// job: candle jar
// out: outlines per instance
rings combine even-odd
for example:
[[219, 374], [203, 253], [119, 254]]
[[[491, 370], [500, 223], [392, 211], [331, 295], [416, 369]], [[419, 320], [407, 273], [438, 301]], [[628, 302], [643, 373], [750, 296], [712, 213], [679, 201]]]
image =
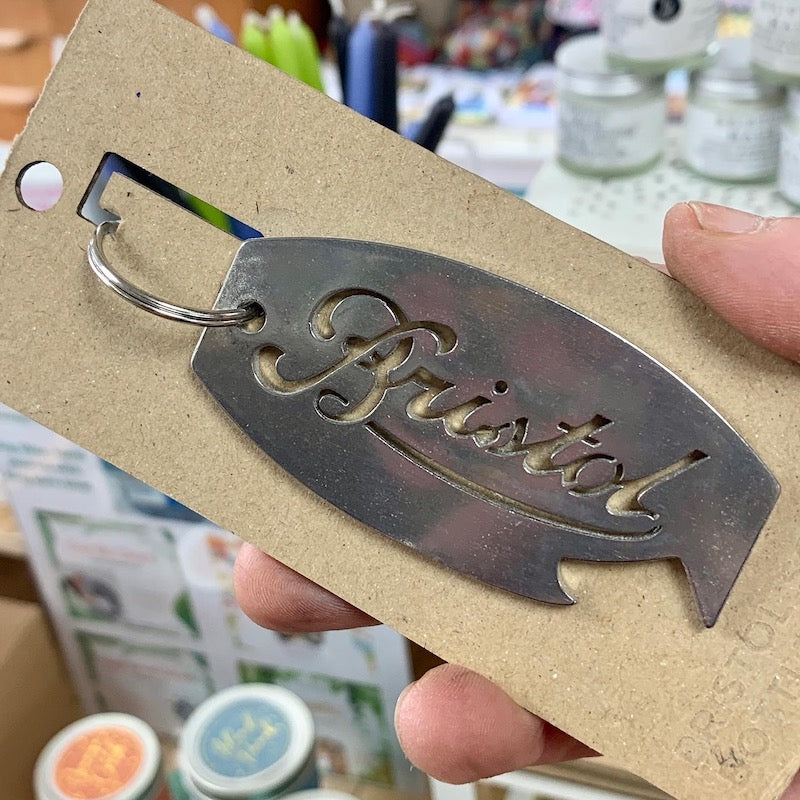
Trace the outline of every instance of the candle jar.
[[614, 65], [638, 74], [665, 74], [671, 69], [679, 67], [692, 68], [701, 65], [713, 52], [720, 12], [718, 0], [603, 0], [601, 18], [601, 31], [606, 40], [609, 58]]
[[693, 75], [686, 115], [684, 150], [687, 163], [697, 174], [720, 180], [740, 182], [761, 181], [774, 177], [778, 165], [780, 128], [784, 113], [784, 91], [779, 87], [764, 83], [755, 77], [750, 65], [750, 45], [747, 39], [726, 40], [710, 67]]
[[781, 133], [778, 179], [779, 190], [785, 199], [796, 206], [800, 206], [800, 89], [793, 89], [789, 92], [788, 107], [788, 112], [782, 126]]
[[657, 78], [628, 74], [609, 65], [603, 40], [599, 35], [587, 35], [572, 39], [560, 47], [556, 54], [557, 80], [559, 101], [557, 138], [559, 160], [564, 167], [579, 174], [602, 177], [624, 176], [641, 172], [656, 163], [663, 151], [666, 119], [666, 105], [663, 81]]

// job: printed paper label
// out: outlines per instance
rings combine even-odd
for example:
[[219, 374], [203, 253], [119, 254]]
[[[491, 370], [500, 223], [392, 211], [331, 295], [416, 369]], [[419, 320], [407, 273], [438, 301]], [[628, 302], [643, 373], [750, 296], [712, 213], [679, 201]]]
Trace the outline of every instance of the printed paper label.
[[655, 159], [661, 152], [663, 143], [665, 110], [663, 101], [660, 97], [639, 106], [629, 106], [613, 110], [570, 102], [567, 98], [562, 98], [559, 114], [559, 155], [576, 166], [591, 169], [628, 169], [642, 166]]
[[727, 179], [755, 179], [772, 175], [776, 171], [778, 162], [780, 127], [783, 112], [780, 108], [761, 110], [746, 115], [738, 111], [717, 110], [690, 105], [686, 117], [686, 158], [691, 167], [704, 174]]
[[753, 9], [753, 34], [752, 55], [754, 61], [776, 72], [800, 75], [800, 4], [795, 0], [756, 0]]

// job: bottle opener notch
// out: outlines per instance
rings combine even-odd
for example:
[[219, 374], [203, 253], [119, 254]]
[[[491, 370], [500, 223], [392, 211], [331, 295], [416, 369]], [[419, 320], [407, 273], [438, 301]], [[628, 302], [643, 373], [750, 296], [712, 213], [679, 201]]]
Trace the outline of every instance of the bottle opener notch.
[[362, 241], [299, 238], [254, 240], [241, 246], [217, 301], [220, 307], [235, 307], [250, 300], [263, 308], [266, 321], [255, 333], [233, 327], [204, 330], [192, 361], [196, 374], [233, 419], [274, 460], [325, 499], [376, 530], [456, 570], [491, 585], [543, 602], [567, 604], [574, 602], [559, 576], [560, 561], [635, 562], [678, 557], [683, 563], [705, 626], [713, 626], [778, 496], [779, 484], [754, 452], [715, 410], [674, 374], [633, 345], [585, 317], [529, 289], [473, 267], [428, 253]]

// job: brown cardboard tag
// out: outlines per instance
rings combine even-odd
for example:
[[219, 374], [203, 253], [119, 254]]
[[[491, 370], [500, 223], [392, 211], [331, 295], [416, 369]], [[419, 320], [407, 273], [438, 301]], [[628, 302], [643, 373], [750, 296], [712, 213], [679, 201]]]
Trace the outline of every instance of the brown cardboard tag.
[[[796, 540], [800, 503], [795, 414], [800, 368], [753, 347], [674, 282], [367, 121], [237, 50], [213, 39], [146, 0], [91, 0], [0, 180], [0, 295], [3, 304], [0, 400], [116, 464], [270, 553], [445, 658], [489, 675], [528, 708], [682, 800], [774, 800], [800, 765], [800, 675], [798, 594], [800, 554]], [[703, 628], [682, 569], [671, 561], [620, 565], [567, 563], [562, 570], [579, 603], [558, 608], [497, 591], [428, 561], [351, 520], [282, 472], [235, 427], [199, 384], [189, 368], [197, 331], [151, 317], [111, 294], [91, 274], [84, 255], [93, 227], [75, 211], [107, 152], [117, 153], [270, 236], [332, 236], [405, 246], [459, 260], [527, 285], [616, 331], [677, 373], [718, 410], [754, 448], [782, 485], [781, 495], [715, 628]], [[108, 254], [128, 277], [158, 294], [191, 305], [210, 305], [225, 275], [238, 242], [145, 188], [114, 176], [101, 199], [126, 220]], [[52, 161], [64, 174], [65, 192], [53, 210], [37, 213], [21, 206], [14, 183], [26, 164]]]

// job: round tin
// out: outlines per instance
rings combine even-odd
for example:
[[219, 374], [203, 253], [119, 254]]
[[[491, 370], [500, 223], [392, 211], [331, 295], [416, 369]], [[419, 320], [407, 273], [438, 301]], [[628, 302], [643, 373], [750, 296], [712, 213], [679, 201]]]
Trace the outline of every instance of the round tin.
[[696, 173], [719, 180], [740, 181], [767, 180], [775, 175], [778, 166], [780, 129], [784, 114], [784, 91], [779, 87], [762, 82], [753, 73], [750, 62], [750, 42], [746, 39], [731, 39], [723, 42], [718, 53], [709, 67], [693, 76], [686, 113], [684, 146], [686, 161]]
[[180, 736], [180, 767], [185, 788], [196, 800], [263, 800], [317, 786], [318, 782], [314, 757], [314, 726], [310, 711], [300, 698], [284, 688], [265, 684], [244, 684], [221, 691], [203, 702], [188, 719]]
[[666, 102], [662, 79], [635, 75], [609, 65], [603, 40], [598, 34], [574, 37], [556, 51], [557, 81], [559, 104], [557, 139], [559, 161], [567, 168], [580, 174], [604, 177], [627, 175], [642, 171], [656, 162], [663, 151], [666, 120]]
[[43, 749], [34, 767], [34, 787], [37, 800], [154, 800], [160, 789], [160, 777], [161, 749], [156, 734], [144, 721], [130, 715], [118, 713], [96, 714], [75, 722], [58, 733]]

